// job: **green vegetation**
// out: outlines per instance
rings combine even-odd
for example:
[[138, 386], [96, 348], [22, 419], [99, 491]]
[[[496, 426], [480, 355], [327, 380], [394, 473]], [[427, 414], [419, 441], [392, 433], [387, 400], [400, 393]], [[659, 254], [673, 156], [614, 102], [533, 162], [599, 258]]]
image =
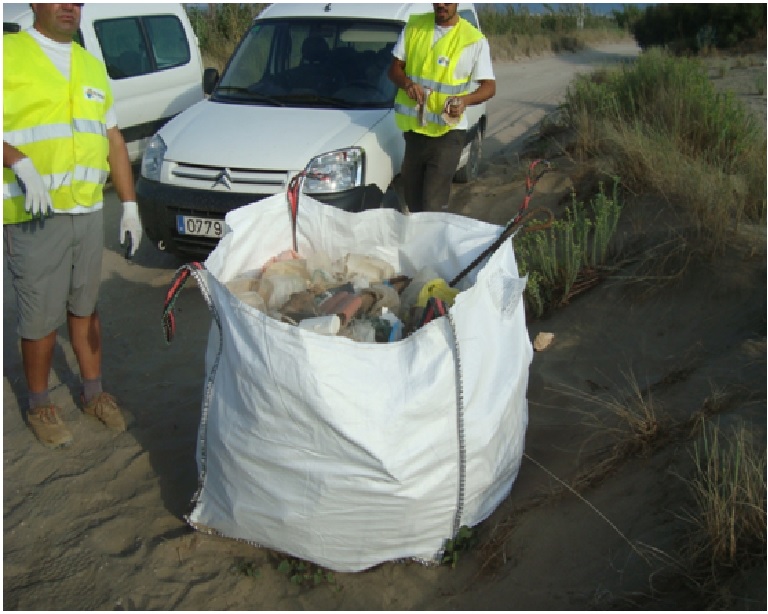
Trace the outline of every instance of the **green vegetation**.
[[291, 583], [307, 588], [317, 586], [324, 583], [332, 585], [335, 584], [335, 577], [333, 573], [307, 561], [292, 557], [285, 557], [280, 562], [277, 568], [277, 571], [289, 577]]
[[259, 577], [259, 566], [256, 562], [239, 559], [233, 563], [230, 569], [231, 572], [236, 575], [242, 575], [248, 577]]
[[742, 424], [732, 428], [729, 434], [723, 434], [719, 428], [709, 425], [704, 431], [700, 442], [695, 444], [692, 455], [696, 469], [694, 475], [688, 482], [696, 505], [689, 517], [695, 528], [692, 544], [694, 559], [702, 561], [704, 567], [731, 567], [740, 563], [748, 565], [752, 557], [766, 558], [766, 458], [764, 446], [761, 450], [753, 441], [752, 429]]
[[[574, 477], [571, 485], [563, 484], [556, 476], [552, 476], [569, 492], [577, 495], [617, 472], [626, 461], [638, 455], [646, 456], [656, 448], [678, 446], [688, 448], [690, 461], [683, 476], [675, 472], [685, 485], [690, 496], [683, 509], [675, 511], [676, 517], [686, 522], [689, 530], [681, 533], [681, 539], [672, 552], [665, 552], [645, 543], [629, 544], [647, 562], [661, 562], [663, 570], [655, 571], [659, 583], [687, 584], [712, 609], [732, 609], [732, 596], [728, 583], [745, 570], [764, 565], [766, 553], [766, 455], [764, 442], [751, 425], [739, 421], [726, 430], [716, 419], [717, 414], [728, 412], [730, 395], [716, 389], [697, 412], [678, 418], [654, 401], [652, 391], [657, 385], [640, 386], [632, 371], [624, 374], [626, 385], [612, 384], [603, 392], [592, 394], [571, 386], [560, 387], [564, 395], [587, 404], [585, 409], [574, 409], [584, 415], [584, 424], [594, 429], [588, 441], [596, 437], [602, 443], [590, 455], [590, 463]], [[493, 549], [483, 548], [485, 554], [499, 560], [499, 546], [514, 527], [510, 526], [500, 532]], [[661, 382], [679, 378], [683, 373], [673, 371], [662, 378]], [[540, 463], [526, 455], [536, 465], [548, 472]], [[624, 537], [608, 519], [603, 519]], [[603, 515], [585, 500], [599, 515]]]
[[493, 60], [510, 60], [521, 57], [529, 57], [545, 53], [571, 52], [586, 48], [591, 44], [620, 40], [628, 37], [628, 30], [620, 26], [616, 15], [595, 15], [588, 6], [579, 4], [561, 4], [557, 10], [545, 4], [545, 14], [531, 14], [526, 5], [505, 5], [477, 5], [478, 17], [481, 28], [488, 38]]
[[609, 244], [615, 232], [621, 211], [621, 206], [618, 201], [618, 179], [615, 179], [612, 198], [605, 196], [601, 183], [598, 194], [592, 202], [589, 211], [572, 193], [572, 205], [566, 209], [564, 216], [546, 229], [519, 235], [514, 244], [521, 275], [529, 274], [528, 282], [524, 296], [529, 316], [539, 317], [549, 310], [565, 305], [573, 296], [597, 283], [601, 271], [609, 260]]
[[693, 252], [714, 256], [730, 244], [742, 225], [766, 223], [766, 137], [764, 128], [733, 94], [716, 90], [699, 59], [675, 57], [656, 48], [644, 53], [633, 63], [576, 77], [568, 89], [560, 113], [561, 128], [570, 132], [569, 155], [598, 167], [600, 176], [615, 177], [612, 198], [603, 193], [603, 183], [588, 209], [572, 195], [573, 203], [549, 229], [520, 234], [514, 243], [521, 273], [530, 276], [525, 295], [528, 317], [538, 317], [569, 302], [572, 297], [597, 283], [616, 263], [617, 257], [627, 257], [610, 249], [623, 206], [618, 201], [619, 176], [623, 193], [657, 198], [670, 204], [670, 214], [659, 229], [685, 241], [663, 239], [665, 245], [646, 246], [648, 261], [656, 260], [668, 267], [673, 261], [688, 262]]
[[478, 538], [475, 531], [470, 527], [462, 525], [453, 539], [446, 539], [444, 545], [441, 564], [455, 568], [458, 563], [459, 557], [459, 553], [469, 551], [478, 544]]
[[[632, 18], [624, 14], [635, 14], [631, 6], [624, 13], [607, 16], [594, 15], [587, 6], [581, 22], [578, 10], [579, 5], [561, 5], [557, 11], [550, 9], [545, 15], [532, 15], [525, 6], [514, 8], [509, 4], [500, 10], [496, 5], [477, 5], [478, 17], [481, 27], [488, 37], [494, 60], [508, 60], [520, 57], [528, 57], [543, 53], [580, 50], [593, 43], [617, 40], [628, 37], [628, 25]], [[221, 71], [239, 41], [253, 20], [268, 4], [260, 3], [256, 4], [210, 3], [203, 8], [199, 5], [185, 5], [194, 30], [198, 38], [205, 66], [216, 67]]]
[[202, 10], [201, 5], [184, 5], [191, 23], [199, 42], [204, 65], [208, 67], [216, 67], [221, 71], [243, 35], [255, 17], [268, 5], [263, 4], [210, 3]]
[[[577, 51], [592, 44], [634, 37], [643, 49], [659, 45], [678, 52], [687, 51], [700, 52], [709, 49], [728, 49], [757, 37], [757, 49], [765, 49], [766, 4], [735, 4], [661, 4], [648, 6], [644, 10], [633, 4], [624, 4], [621, 11], [613, 10], [610, 15], [595, 14], [587, 4], [561, 4], [556, 8], [546, 4], [544, 14], [532, 14], [525, 4], [476, 4], [479, 22], [490, 43], [493, 60], [501, 61], [553, 52]], [[221, 70], [250, 23], [268, 4], [211, 3], [206, 5], [185, 5], [199, 42], [205, 65]]]
[[611, 173], [622, 177], [623, 184], [637, 194], [657, 194], [667, 200], [706, 244], [709, 252], [720, 250], [742, 222], [763, 223], [766, 215], [766, 142], [764, 129], [731, 92], [718, 92], [708, 78], [700, 61], [694, 58], [676, 58], [657, 49], [642, 54], [634, 64], [577, 77], [568, 90], [564, 107], [566, 122], [577, 134], [577, 155], [608, 160]]
[[[628, 255], [610, 249], [618, 218], [627, 211], [637, 215], [638, 205], [650, 199], [667, 203], [665, 219], [654, 221], [656, 232], [644, 232], [644, 255], [666, 267], [674, 259], [685, 264], [693, 258], [717, 256], [738, 242], [745, 226], [764, 228], [766, 221], [766, 129], [732, 93], [715, 90], [700, 59], [678, 56], [655, 47], [644, 52], [634, 63], [577, 77], [570, 86], [557, 120], [568, 141], [563, 152], [594, 170], [598, 177], [621, 177], [622, 204], [618, 204], [616, 182], [612, 199], [603, 194], [602, 183], [590, 210], [575, 201], [550, 229], [520, 235], [515, 243], [521, 271], [530, 274], [525, 297], [529, 317], [563, 306], [580, 286], [602, 272], [615, 270]], [[764, 442], [754, 438], [752, 425], [741, 425], [728, 431], [710, 418], [728, 410], [727, 395], [717, 392], [691, 418], [676, 419], [653, 401], [651, 386], [640, 387], [630, 372], [627, 392], [590, 394], [574, 388], [565, 392], [593, 406], [585, 415], [596, 436], [614, 441], [593, 454], [587, 467], [576, 475], [568, 491], [584, 491], [619, 469], [629, 458], [664, 446], [681, 445], [692, 451], [684, 480], [691, 496], [682, 514], [691, 530], [671, 554], [641, 543], [644, 559], [663, 563], [664, 570], [655, 572], [660, 583], [686, 584], [709, 605], [718, 609], [732, 604], [734, 588], [744, 571], [764, 565], [766, 554], [766, 458]], [[512, 515], [509, 527], [482, 548], [496, 563], [504, 559], [504, 542], [514, 527]], [[757, 80], [754, 90], [764, 92], [764, 81]], [[599, 218], [605, 230], [595, 232]]]
[[644, 13], [632, 23], [631, 30], [641, 48], [665, 47], [677, 52], [701, 52], [711, 48], [724, 49], [733, 48], [757, 37], [762, 37], [762, 49], [765, 50], [766, 4], [711, 4], [705, 3], [687, 4], [656, 4], [646, 7]]

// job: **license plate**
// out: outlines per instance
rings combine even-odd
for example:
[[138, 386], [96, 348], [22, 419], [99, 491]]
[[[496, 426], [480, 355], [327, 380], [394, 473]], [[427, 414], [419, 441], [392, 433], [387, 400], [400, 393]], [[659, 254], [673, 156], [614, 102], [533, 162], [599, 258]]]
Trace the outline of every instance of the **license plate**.
[[177, 215], [177, 232], [182, 235], [190, 235], [214, 238], [219, 238], [223, 235], [224, 229], [224, 223], [222, 220], [181, 215]]

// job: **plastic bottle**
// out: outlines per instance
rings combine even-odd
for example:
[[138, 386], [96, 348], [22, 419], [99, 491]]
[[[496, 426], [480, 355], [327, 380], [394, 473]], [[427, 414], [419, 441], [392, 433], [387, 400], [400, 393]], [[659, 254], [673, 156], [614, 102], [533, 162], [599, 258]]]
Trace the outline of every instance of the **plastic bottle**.
[[403, 336], [403, 324], [399, 318], [385, 307], [382, 310], [381, 318], [390, 324], [390, 328], [388, 341], [390, 342], [402, 340]]

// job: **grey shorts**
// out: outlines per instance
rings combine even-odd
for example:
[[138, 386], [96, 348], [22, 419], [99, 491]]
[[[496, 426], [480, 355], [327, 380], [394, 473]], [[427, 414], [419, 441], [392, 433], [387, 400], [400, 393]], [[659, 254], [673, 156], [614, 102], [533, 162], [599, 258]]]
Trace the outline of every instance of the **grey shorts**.
[[37, 220], [16, 224], [4, 224], [4, 239], [7, 261], [16, 295], [18, 316], [18, 334], [25, 339], [41, 339], [57, 329], [66, 321], [67, 311], [77, 316], [88, 316], [95, 312], [100, 286], [104, 242], [103, 211], [75, 215], [59, 214], [41, 221]]

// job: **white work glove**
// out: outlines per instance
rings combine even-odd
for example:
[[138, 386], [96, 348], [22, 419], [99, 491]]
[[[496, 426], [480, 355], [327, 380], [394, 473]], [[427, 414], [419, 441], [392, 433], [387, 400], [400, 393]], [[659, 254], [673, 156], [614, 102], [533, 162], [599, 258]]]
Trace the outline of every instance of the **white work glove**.
[[127, 245], [126, 258], [130, 259], [136, 252], [142, 237], [142, 227], [139, 217], [137, 203], [133, 201], [122, 202], [123, 206], [123, 214], [121, 218], [119, 233], [119, 240], [121, 245], [125, 245], [125, 235], [128, 234]]
[[53, 213], [53, 208], [49, 192], [42, 178], [31, 159], [28, 157], [23, 157], [13, 164], [11, 166], [23, 188], [25, 195], [25, 210], [33, 216], [42, 218]]

